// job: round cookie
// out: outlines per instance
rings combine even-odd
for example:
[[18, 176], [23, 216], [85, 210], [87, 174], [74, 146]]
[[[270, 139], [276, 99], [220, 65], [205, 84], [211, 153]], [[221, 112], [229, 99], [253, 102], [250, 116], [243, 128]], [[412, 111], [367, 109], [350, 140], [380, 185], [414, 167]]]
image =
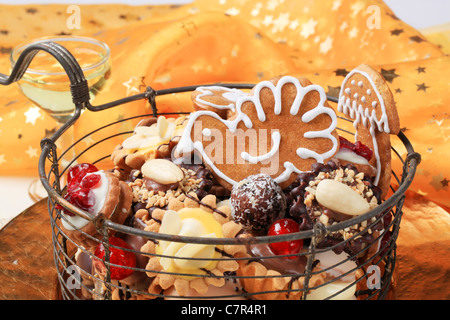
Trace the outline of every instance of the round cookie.
[[[299, 222], [301, 231], [313, 229], [314, 225], [320, 223], [327, 227], [339, 222], [348, 221], [355, 217], [363, 214], [376, 207], [381, 203], [381, 189], [371, 183], [371, 178], [360, 172], [352, 165], [341, 166], [339, 162], [333, 160], [325, 164], [315, 164], [310, 172], [299, 175], [297, 181], [285, 190], [289, 210], [288, 215]], [[380, 215], [338, 231], [328, 233], [318, 245], [319, 248], [327, 248], [332, 246], [336, 254], [344, 251], [361, 260], [370, 259], [378, 250], [380, 242], [379, 236], [385, 231], [384, 218]]]
[[244, 228], [252, 233], [257, 234], [267, 230], [272, 222], [283, 217], [286, 209], [286, 202], [284, 194], [281, 189], [270, 176], [262, 174], [257, 174], [244, 179], [234, 186], [231, 192], [230, 201], [232, 209], [232, 216], [235, 221], [242, 224]]
[[[173, 288], [175, 294], [182, 297], [186, 296], [194, 291], [201, 295], [206, 294], [211, 286], [220, 288], [226, 285], [225, 279], [227, 274], [236, 272], [239, 265], [233, 258], [236, 254], [245, 250], [245, 246], [223, 245], [209, 245], [167, 241], [153, 241], [149, 240], [140, 250], [150, 256], [146, 269], [147, 275], [153, 279], [148, 289], [149, 293], [156, 294]], [[240, 231], [242, 226], [230, 220], [231, 210], [226, 206], [217, 207], [216, 196], [208, 195], [200, 201], [195, 194], [191, 193], [183, 201], [173, 198], [168, 205], [168, 210], [157, 209], [153, 212], [152, 217], [144, 230], [177, 236], [197, 236], [219, 238], [234, 238]]]
[[[133, 198], [131, 188], [124, 182], [119, 180], [113, 173], [109, 172], [98, 171], [86, 174], [80, 182], [81, 183], [93, 175], [100, 175], [99, 183], [91, 188], [84, 188], [80, 191], [86, 194], [88, 206], [82, 209], [87, 210], [95, 216], [101, 215], [114, 222], [121, 224], [128, 218]], [[62, 210], [60, 225], [66, 236], [87, 249], [94, 247], [99, 243], [94, 239], [99, 239], [103, 236], [99, 233], [93, 223], [72, 213]], [[78, 206], [76, 201], [71, 200], [69, 201]], [[68, 193], [69, 198], [74, 196]]]

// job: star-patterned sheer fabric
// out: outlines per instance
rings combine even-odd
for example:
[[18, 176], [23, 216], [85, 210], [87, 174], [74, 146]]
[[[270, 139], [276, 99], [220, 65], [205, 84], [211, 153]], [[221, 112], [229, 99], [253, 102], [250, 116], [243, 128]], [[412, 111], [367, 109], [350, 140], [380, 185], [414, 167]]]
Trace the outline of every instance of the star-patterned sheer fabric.
[[[410, 190], [446, 207], [450, 207], [449, 192], [450, 174], [445, 159], [449, 158], [450, 119], [448, 108], [450, 97], [448, 93], [450, 61], [441, 48], [427, 40], [421, 33], [397, 18], [382, 1], [354, 0], [326, 0], [313, 2], [305, 0], [272, 0], [250, 1], [226, 0], [197, 0], [188, 5], [174, 6], [78, 5], [81, 23], [78, 28], [69, 28], [67, 5], [23, 6], [2, 5], [0, 12], [0, 69], [6, 74], [9, 69], [9, 54], [12, 48], [24, 40], [46, 35], [66, 34], [91, 36], [105, 42], [111, 47], [112, 73], [105, 88], [92, 103], [100, 104], [142, 92], [149, 86], [155, 89], [220, 82], [248, 82], [253, 83], [279, 75], [301, 75], [322, 86], [328, 95], [337, 96], [343, 79], [350, 70], [361, 63], [369, 64], [377, 68], [386, 79], [394, 95], [401, 120], [401, 127], [423, 159]], [[0, 175], [26, 175], [37, 174], [40, 140], [55, 132], [55, 121], [27, 100], [16, 87], [0, 87]], [[84, 112], [75, 127], [76, 137], [81, 137], [102, 125], [150, 111], [149, 105], [141, 100], [100, 113]], [[165, 98], [158, 102], [159, 111], [174, 112], [192, 110], [188, 95], [172, 100]], [[84, 138], [81, 148], [85, 148], [97, 141], [98, 137], [94, 134]], [[136, 123], [129, 121], [121, 125], [131, 130]], [[401, 171], [401, 162], [396, 162], [393, 169]], [[111, 140], [111, 151], [117, 141]]]

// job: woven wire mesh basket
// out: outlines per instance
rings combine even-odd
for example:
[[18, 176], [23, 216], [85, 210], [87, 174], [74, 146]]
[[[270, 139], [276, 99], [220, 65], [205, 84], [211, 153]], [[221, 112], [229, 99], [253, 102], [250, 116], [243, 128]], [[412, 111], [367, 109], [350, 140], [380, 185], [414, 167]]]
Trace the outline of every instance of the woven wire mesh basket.
[[[169, 291], [149, 292], [146, 287], [155, 279], [144, 275], [167, 274], [175, 277], [192, 276], [203, 278], [223, 278], [237, 290], [205, 296], [197, 295], [171, 298], [220, 299], [257, 299], [265, 297], [278, 297], [304, 299], [312, 298], [314, 292], [338, 282], [350, 275], [352, 280], [331, 293], [326, 299], [341, 298], [345, 291], [351, 289], [356, 299], [383, 299], [392, 297], [396, 259], [396, 243], [402, 215], [402, 207], [406, 191], [413, 179], [420, 157], [402, 132], [397, 136], [406, 150], [392, 149], [392, 155], [400, 160], [403, 165], [402, 172], [392, 172], [391, 195], [377, 207], [360, 216], [328, 226], [318, 223], [311, 229], [295, 233], [276, 236], [261, 236], [226, 238], [211, 238], [176, 236], [143, 230], [132, 224], [118, 224], [106, 219], [101, 215], [95, 216], [74, 206], [63, 198], [65, 189], [62, 185], [65, 169], [61, 169], [61, 159], [68, 150], [59, 150], [55, 144], [65, 131], [77, 121], [82, 111], [96, 112], [138, 100], [147, 100], [152, 109], [150, 113], [123, 119], [93, 130], [74, 143], [69, 149], [79, 148], [73, 162], [77, 161], [79, 157], [90, 153], [105, 154], [91, 161], [92, 165], [109, 161], [111, 154], [102, 148], [102, 143], [118, 138], [123, 139], [134, 132], [129, 130], [120, 130], [121, 124], [151, 117], [181, 115], [172, 113], [159, 113], [157, 100], [159, 96], [189, 92], [195, 90], [196, 86], [160, 90], [156, 91], [149, 87], [142, 93], [99, 106], [92, 106], [89, 101], [88, 87], [78, 63], [65, 48], [53, 43], [29, 48], [19, 59], [10, 77], [3, 77], [4, 85], [20, 79], [37, 50], [44, 50], [53, 55], [63, 66], [70, 78], [72, 95], [76, 110], [72, 119], [50, 138], [43, 139], [41, 143], [42, 150], [39, 162], [39, 172], [41, 181], [48, 193], [48, 206], [52, 229], [54, 258], [56, 266], [61, 299], [171, 299]], [[156, 243], [164, 241], [222, 246], [229, 245], [248, 247], [254, 245], [303, 239], [305, 249], [297, 254], [305, 263], [303, 272], [294, 273], [267, 273], [239, 274], [235, 272], [225, 272], [219, 275], [210, 273], [198, 274], [176, 274], [162, 270], [150, 270], [145, 267], [133, 267], [134, 273], [143, 275], [143, 285], [131, 286], [111, 279], [111, 266], [118, 267], [109, 262], [110, 252], [109, 236], [111, 230], [120, 235]], [[103, 262], [106, 267], [106, 275], [99, 276], [92, 268], [79, 267], [82, 259], [92, 262], [97, 257], [68, 236], [59, 224], [63, 218], [61, 207], [93, 223], [103, 238], [94, 240], [104, 244], [106, 254]], [[333, 265], [317, 270], [318, 256], [334, 250], [348, 242], [365, 235], [376, 225], [381, 223], [385, 225], [372, 243]], [[323, 247], [317, 246], [330, 233], [341, 231], [361, 223], [365, 227], [348, 239]], [[248, 281], [263, 283], [269, 278], [290, 279], [287, 286], [281, 288], [262, 285], [253, 290], [246, 290], [242, 284]], [[255, 261], [274, 258], [273, 256], [249, 256], [234, 259], [239, 263], [248, 265]], [[327, 273], [348, 262], [358, 260], [338, 276], [329, 277]], [[161, 258], [161, 254], [124, 249], [132, 252], [144, 260], [154, 256]], [[83, 142], [93, 133], [102, 137], [87, 148]], [[219, 84], [230, 88], [251, 89], [252, 84]], [[353, 135], [348, 130], [338, 129], [340, 135]], [[327, 96], [329, 102], [338, 102], [335, 97]], [[338, 116], [340, 123], [352, 121]], [[319, 276], [323, 276], [321, 281], [311, 281]], [[294, 280], [301, 284], [293, 287]], [[115, 128], [113, 135], [110, 128]], [[404, 159], [400, 154], [406, 154]]]

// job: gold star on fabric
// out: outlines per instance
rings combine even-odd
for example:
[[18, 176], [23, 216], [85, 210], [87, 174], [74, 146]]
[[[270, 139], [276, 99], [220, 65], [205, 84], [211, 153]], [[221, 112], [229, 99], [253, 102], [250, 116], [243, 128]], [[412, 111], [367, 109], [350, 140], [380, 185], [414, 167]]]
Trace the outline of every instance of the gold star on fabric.
[[231, 8], [225, 11], [225, 14], [231, 16], [237, 16], [240, 12], [240, 10], [234, 7]]
[[362, 2], [356, 2], [351, 6], [352, 16], [354, 17], [362, 10], [364, 9], [364, 5], [366, 5]]
[[29, 145], [28, 149], [24, 152], [27, 153], [30, 158], [38, 157], [38, 149], [34, 148], [30, 145]]
[[413, 36], [409, 38], [411, 41], [419, 43], [425, 41], [424, 39], [418, 36]]
[[84, 144], [85, 142], [86, 146], [89, 146], [93, 144], [93, 142], [94, 144], [96, 140], [91, 136], [93, 135], [89, 135], [87, 136], [82, 140]]
[[393, 37], [394, 35], [397, 36], [405, 31], [402, 29], [393, 29], [395, 30], [391, 30], [390, 32]]
[[393, 69], [381, 69], [381, 73], [384, 78], [389, 82], [392, 83], [393, 80], [397, 77], [399, 77], [399, 75], [394, 72], [397, 70]]
[[341, 5], [342, 4], [341, 0], [335, 0], [333, 3], [332, 7], [332, 11], [337, 11]]
[[351, 39], [356, 37], [358, 33], [358, 29], [355, 27], [354, 27], [350, 30], [349, 34], [349, 38]]
[[319, 23], [312, 18], [310, 18], [309, 21], [303, 24], [302, 25], [302, 30], [300, 34], [302, 36], [306, 39], [311, 35], [315, 33], [315, 28], [317, 25]]
[[[436, 191], [445, 190], [445, 192], [448, 188], [448, 180], [445, 179], [442, 173], [441, 173], [436, 176], [434, 176], [433, 175], [432, 180], [430, 183], [435, 189]], [[444, 182], [444, 183], [441, 182], [445, 181]]]
[[335, 70], [334, 71], [335, 75], [338, 76], [344, 76], [342, 77], [348, 76], [346, 75], [350, 72], [345, 69], [337, 69]]
[[422, 91], [426, 92], [426, 89], [430, 87], [428, 86], [426, 86], [425, 83], [421, 83], [423, 84], [416, 84], [417, 87], [417, 91]]
[[40, 109], [39, 107], [30, 107], [24, 114], [26, 118], [26, 122], [24, 123], [30, 123], [33, 125], [35, 125], [37, 118], [38, 120], [41, 116]]
[[132, 76], [129, 80], [123, 83], [123, 84], [126, 88], [126, 96], [129, 96], [133, 94], [133, 92], [138, 93], [140, 93], [139, 88], [140, 84], [140, 78], [136, 76]]
[[448, 187], [450, 180], [449, 180], [445, 178], [441, 181], [441, 185], [442, 184], [444, 188]]
[[289, 17], [290, 14], [288, 13], [280, 13], [280, 14], [273, 22], [274, 27], [272, 28], [272, 32], [274, 33], [279, 32], [283, 32], [285, 28], [289, 25], [290, 22]]
[[252, 10], [250, 14], [255, 17], [259, 15], [260, 11], [260, 10], [262, 7], [262, 3], [256, 3], [254, 8]]
[[273, 16], [271, 15], [266, 15], [264, 18], [263, 22], [262, 23], [263, 25], [268, 26], [273, 23]]
[[330, 86], [326, 86], [328, 87], [328, 92], [326, 94], [329, 96], [338, 97], [339, 95], [340, 89], [341, 87], [340, 86], [334, 87]]
[[347, 27], [348, 29], [348, 24], [345, 20], [341, 25], [339, 29], [342, 33]]
[[425, 73], [425, 69], [427, 68], [423, 67], [417, 66], [419, 67], [415, 70], [419, 73], [417, 74], [424, 73]]
[[299, 23], [298, 19], [291, 21], [289, 25], [289, 29], [294, 30], [296, 30], [298, 28], [299, 24]]
[[278, 6], [283, 2], [285, 1], [283, 0], [269, 0], [267, 3], [267, 9], [273, 11], [275, 10], [277, 6]]
[[333, 40], [330, 36], [326, 36], [328, 37], [320, 44], [320, 50], [319, 48], [320, 53], [326, 54], [326, 53], [330, 51], [332, 47]]

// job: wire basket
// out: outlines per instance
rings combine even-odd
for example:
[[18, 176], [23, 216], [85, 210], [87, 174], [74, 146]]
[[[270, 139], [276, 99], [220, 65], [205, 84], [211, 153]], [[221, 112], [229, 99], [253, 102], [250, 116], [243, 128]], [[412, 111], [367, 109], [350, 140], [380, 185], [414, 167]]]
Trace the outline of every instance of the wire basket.
[[[111, 139], [122, 138], [134, 132], [129, 130], [118, 131], [111, 136], [110, 129], [121, 124], [150, 117], [173, 116], [178, 114], [158, 112], [157, 97], [196, 90], [196, 86], [190, 86], [156, 91], [149, 87], [142, 93], [95, 107], [90, 104], [87, 83], [77, 62], [67, 50], [59, 45], [50, 43], [28, 48], [19, 59], [10, 77], [0, 77], [4, 85], [19, 80], [36, 52], [43, 49], [53, 55], [63, 66], [70, 78], [72, 95], [76, 108], [73, 118], [51, 137], [43, 139], [41, 143], [42, 152], [39, 161], [39, 172], [41, 181], [48, 193], [48, 206], [51, 222], [54, 258], [58, 277], [60, 297], [64, 299], [166, 299], [170, 298], [187, 299], [254, 299], [278, 297], [290, 299], [311, 299], [314, 293], [346, 279], [345, 285], [341, 285], [339, 290], [331, 292], [325, 299], [341, 298], [350, 289], [356, 299], [383, 299], [392, 297], [396, 259], [396, 242], [402, 215], [402, 207], [406, 191], [413, 179], [420, 158], [404, 134], [400, 132], [397, 137], [407, 152], [392, 149], [392, 154], [403, 163], [402, 173], [391, 172], [394, 183], [391, 187], [391, 195], [376, 208], [360, 216], [328, 226], [316, 222], [312, 229], [284, 235], [223, 238], [211, 238], [176, 236], [143, 230], [132, 224], [117, 224], [99, 215], [95, 216], [74, 206], [63, 198], [64, 190], [62, 183], [65, 170], [61, 170], [61, 158], [67, 150], [60, 152], [55, 144], [67, 129], [75, 123], [84, 109], [95, 112], [138, 100], [147, 100], [151, 107], [151, 113], [120, 120], [92, 131], [73, 144], [70, 148], [80, 147], [90, 134], [105, 135], [95, 143], [81, 150], [73, 160], [84, 154], [102, 149], [102, 143]], [[242, 274], [235, 272], [224, 272], [220, 274], [176, 274], [162, 270], [153, 270], [142, 267], [131, 268], [135, 274], [143, 275], [141, 284], [131, 286], [120, 281], [111, 280], [111, 268], [116, 266], [110, 263], [110, 245], [108, 241], [110, 230], [120, 235], [156, 243], [164, 241], [221, 246], [239, 246], [247, 248], [253, 245], [264, 245], [275, 242], [299, 240], [304, 241], [304, 249], [294, 257], [304, 262], [304, 270], [285, 274], [277, 272]], [[62, 218], [60, 207], [92, 222], [103, 237], [101, 241], [105, 249], [106, 275], [101, 276], [89, 269], [80, 267], [80, 260], [91, 261], [97, 259], [92, 252], [86, 250], [64, 232], [60, 225]], [[146, 274], [157, 275], [164, 274], [175, 277], [192, 277], [222, 279], [234, 289], [205, 296], [200, 295], [179, 297], [166, 290], [158, 292], [146, 290], [154, 279]], [[316, 268], [319, 256], [337, 250], [348, 242], [365, 235], [379, 223], [385, 225], [369, 245], [324, 268]], [[365, 227], [348, 239], [324, 247], [319, 245], [327, 235], [344, 230], [360, 223]], [[221, 257], [213, 260], [231, 259], [243, 265], [266, 259], [273, 260], [274, 256]], [[243, 283], [277, 283], [276, 279], [288, 279], [288, 284], [280, 288], [261, 285], [256, 289], [247, 291]], [[162, 258], [161, 254], [151, 254], [134, 249], [130, 251], [145, 260], [154, 257]], [[329, 277], [330, 272], [350, 262], [351, 266], [337, 276]], [[253, 84], [219, 84], [230, 88], [251, 89]], [[95, 164], [110, 160], [110, 153], [91, 162]], [[340, 134], [345, 135], [352, 132], [340, 129]], [[335, 97], [328, 96], [328, 101], [337, 102]], [[342, 123], [350, 120], [338, 116]], [[400, 154], [406, 154], [404, 159]]]

